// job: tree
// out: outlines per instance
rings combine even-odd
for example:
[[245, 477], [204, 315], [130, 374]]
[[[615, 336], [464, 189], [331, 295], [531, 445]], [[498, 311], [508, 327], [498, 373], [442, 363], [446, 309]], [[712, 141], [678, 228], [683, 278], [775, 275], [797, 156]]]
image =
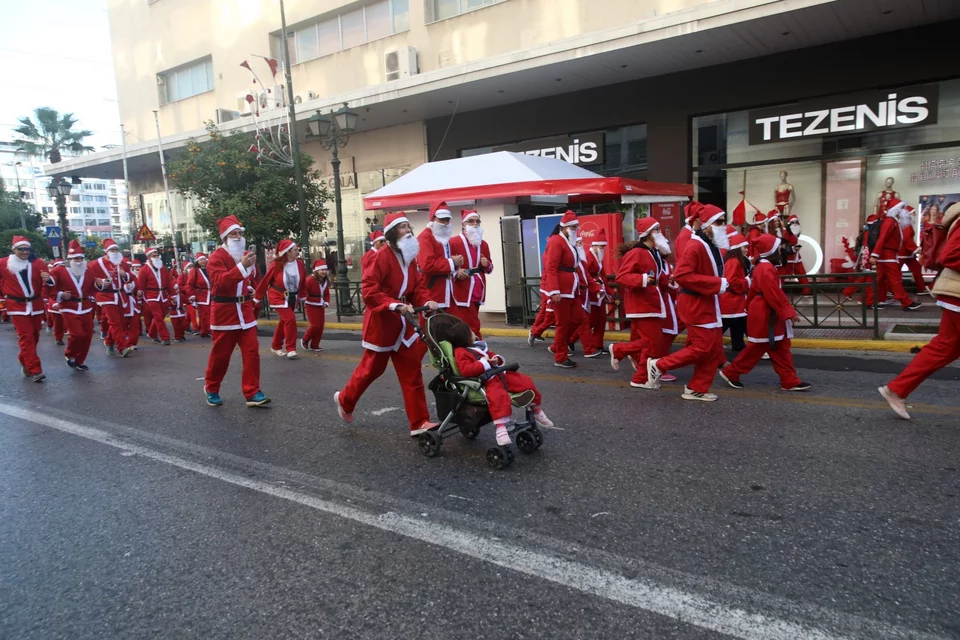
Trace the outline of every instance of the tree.
[[52, 252], [43, 232], [32, 230], [17, 229], [8, 229], [0, 231], [0, 246], [9, 253], [9, 249], [12, 245], [12, 240], [13, 236], [24, 236], [30, 241], [32, 250], [35, 255], [47, 261], [52, 258]]
[[6, 190], [4, 183], [0, 179], [0, 230], [13, 229], [20, 229], [24, 226], [21, 221], [21, 211], [23, 215], [23, 219], [26, 223], [27, 230], [35, 230], [39, 227], [42, 217], [34, 208], [23, 202], [18, 195]]
[[[207, 231], [212, 239], [218, 239], [217, 220], [227, 215], [236, 215], [245, 227], [247, 240], [257, 245], [258, 263], [262, 264], [265, 246], [275, 246], [282, 238], [293, 237], [299, 239], [301, 229], [294, 172], [292, 167], [258, 164], [250, 148], [255, 142], [254, 135], [249, 133], [222, 134], [212, 122], [207, 122], [208, 139], [202, 142], [192, 139], [188, 141], [185, 154], [170, 165], [170, 178], [174, 180], [179, 194], [195, 198], [204, 206], [196, 210], [195, 217], [197, 224]], [[306, 154], [301, 154], [308, 227], [310, 233], [321, 231], [327, 214], [324, 203], [330, 198], [319, 171], [313, 169], [313, 158]]]
[[36, 122], [27, 117], [18, 118], [20, 125], [13, 130], [23, 138], [14, 141], [28, 154], [48, 158], [51, 163], [59, 163], [62, 159], [61, 152], [65, 150], [77, 154], [94, 151], [93, 147], [83, 145], [84, 139], [92, 135], [92, 131], [86, 130], [73, 131], [73, 127], [77, 122], [72, 113], [59, 114], [57, 110], [47, 107], [39, 107], [34, 110]]

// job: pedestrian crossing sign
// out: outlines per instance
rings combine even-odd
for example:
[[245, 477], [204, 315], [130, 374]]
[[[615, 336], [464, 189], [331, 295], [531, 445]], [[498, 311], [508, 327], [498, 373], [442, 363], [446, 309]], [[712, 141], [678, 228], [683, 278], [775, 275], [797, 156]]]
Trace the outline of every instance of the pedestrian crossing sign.
[[49, 239], [58, 239], [61, 237], [60, 230], [59, 226], [45, 226], [46, 236]]
[[151, 242], [156, 240], [155, 234], [150, 230], [145, 223], [140, 229], [136, 237], [137, 241], [142, 242]]

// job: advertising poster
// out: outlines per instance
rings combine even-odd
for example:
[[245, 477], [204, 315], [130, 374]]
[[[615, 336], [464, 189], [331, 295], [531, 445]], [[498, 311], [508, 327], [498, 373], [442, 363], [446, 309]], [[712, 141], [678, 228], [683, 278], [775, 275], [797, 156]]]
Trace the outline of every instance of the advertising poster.
[[[562, 214], [544, 215], [536, 217], [537, 225], [537, 231], [539, 250], [538, 260], [542, 260], [542, 256], [545, 250], [548, 239], [556, 225], [558, 225], [562, 218]], [[542, 262], [540, 268], [542, 274]]]
[[[833, 161], [826, 164], [825, 214], [825, 230], [824, 262], [828, 272], [837, 272], [847, 257], [842, 241], [847, 238], [851, 246], [855, 246], [861, 225], [860, 217], [862, 195], [861, 184], [863, 169], [861, 160]], [[806, 251], [800, 250], [806, 267], [808, 268]], [[815, 256], [809, 255], [811, 262]]]
[[672, 243], [683, 227], [681, 208], [680, 203], [676, 202], [670, 203], [654, 203], [650, 205], [650, 215], [660, 223], [661, 230], [665, 237]]

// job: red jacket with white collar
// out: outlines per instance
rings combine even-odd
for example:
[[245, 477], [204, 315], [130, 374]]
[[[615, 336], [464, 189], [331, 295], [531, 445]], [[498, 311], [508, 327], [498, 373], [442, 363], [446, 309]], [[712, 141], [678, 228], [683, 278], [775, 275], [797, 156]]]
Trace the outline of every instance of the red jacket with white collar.
[[[287, 291], [285, 280], [285, 267], [287, 263], [274, 260], [269, 266], [266, 274], [257, 286], [254, 296], [257, 301], [262, 301], [265, 296], [272, 308], [287, 308], [288, 304]], [[305, 297], [306, 271], [302, 260], [298, 259], [295, 262], [299, 276], [296, 294], [298, 299]]]
[[[94, 291], [93, 278], [86, 272], [78, 279], [74, 277], [72, 273], [67, 266], [59, 266], [50, 271], [51, 279], [47, 286], [47, 290], [52, 301], [57, 304], [61, 313], [66, 313], [80, 315], [88, 313], [94, 309], [91, 301]], [[69, 299], [63, 298], [66, 293], [70, 295]]]
[[472, 378], [478, 377], [486, 371], [496, 367], [501, 366], [505, 363], [502, 357], [488, 349], [485, 350], [477, 344], [467, 347], [458, 347], [454, 349], [454, 356], [456, 364], [461, 376]]
[[686, 324], [706, 328], [721, 328], [722, 322], [719, 301], [719, 294], [726, 290], [727, 282], [723, 275], [723, 265], [714, 252], [712, 246], [698, 234], [694, 234], [678, 260], [674, 277], [680, 288], [678, 300], [678, 315], [680, 320]]
[[[482, 240], [479, 247], [471, 245], [463, 233], [451, 238], [449, 245], [451, 256], [460, 255], [464, 257], [463, 270], [480, 270], [466, 279], [453, 281], [453, 300], [457, 306], [466, 307], [475, 302], [482, 304], [485, 300], [486, 288], [486, 275], [493, 272], [493, 263], [490, 257], [490, 251], [488, 243]], [[480, 256], [486, 257], [489, 265], [484, 269], [480, 264]]]
[[37, 259], [28, 263], [26, 270], [26, 282], [20, 273], [12, 273], [8, 268], [9, 256], [0, 259], [0, 295], [6, 296], [6, 313], [11, 316], [18, 315], [41, 315], [45, 313], [45, 309], [42, 297], [44, 284], [40, 274], [48, 270], [43, 260]]
[[452, 299], [453, 277], [458, 270], [451, 257], [451, 250], [436, 239], [431, 228], [427, 227], [418, 235], [419, 251], [416, 260], [424, 286], [428, 290], [432, 300], [436, 301], [442, 309], [449, 307]]
[[123, 265], [113, 265], [105, 255], [98, 259], [88, 263], [86, 277], [90, 277], [92, 281], [111, 279], [99, 287], [94, 282], [96, 303], [100, 306], [109, 305], [118, 305], [124, 308], [128, 307], [129, 293], [135, 289], [136, 285], [128, 269]]
[[764, 343], [769, 341], [770, 321], [771, 314], [775, 315], [773, 340], [777, 341], [793, 338], [792, 325], [788, 322], [798, 315], [782, 291], [778, 270], [767, 259], [761, 259], [754, 268], [747, 300], [747, 336], [749, 342]]
[[903, 231], [898, 221], [894, 217], [886, 216], [881, 223], [876, 243], [871, 253], [871, 257], [876, 258], [878, 263], [898, 263], [898, 255], [903, 239]]
[[750, 286], [750, 279], [747, 275], [740, 260], [732, 258], [724, 261], [724, 276], [728, 282], [728, 288], [720, 297], [720, 304], [722, 318], [746, 317], [746, 303], [747, 293]]
[[[211, 253], [208, 259], [207, 269], [211, 284], [211, 329], [223, 331], [230, 330], [246, 330], [257, 326], [253, 300], [250, 296], [255, 276], [255, 267], [245, 268], [231, 256], [222, 245]], [[231, 301], [217, 302], [217, 297], [233, 299]]]
[[330, 300], [329, 279], [324, 279], [321, 284], [311, 273], [306, 279], [304, 290], [305, 299], [304, 304], [309, 306], [328, 307]]
[[542, 259], [542, 276], [539, 291], [548, 296], [559, 294], [563, 298], [576, 298], [578, 291], [579, 282], [578, 267], [580, 262], [575, 249], [561, 232], [549, 237]]
[[365, 307], [362, 330], [362, 347], [377, 352], [399, 351], [401, 346], [410, 347], [419, 337], [406, 318], [394, 310], [399, 305], [423, 306], [431, 298], [418, 273], [415, 262], [404, 265], [401, 256], [388, 245], [377, 251], [362, 275], [361, 290]]
[[624, 254], [619, 267], [616, 278], [626, 318], [666, 318], [666, 306], [661, 287], [667, 286], [668, 276], [650, 250], [643, 246], [635, 246]]
[[141, 268], [137, 278], [137, 288], [143, 292], [145, 301], [154, 302], [165, 303], [173, 293], [172, 278], [167, 268], [163, 266], [158, 270], [154, 269], [152, 265], [148, 263]]
[[184, 289], [187, 298], [194, 297], [195, 301], [198, 306], [205, 306], [210, 304], [210, 281], [206, 269], [202, 269], [197, 265], [188, 273]]

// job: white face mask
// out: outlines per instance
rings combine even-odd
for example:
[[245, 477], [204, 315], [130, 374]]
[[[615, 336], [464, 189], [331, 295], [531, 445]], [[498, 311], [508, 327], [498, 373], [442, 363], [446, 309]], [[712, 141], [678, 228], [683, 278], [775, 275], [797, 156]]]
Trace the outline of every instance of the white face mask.
[[159, 269], [163, 266], [162, 259], [158, 257], [155, 257], [150, 259], [151, 264], [155, 269]]
[[660, 254], [665, 256], [670, 254], [671, 250], [669, 242], [663, 234], [659, 232], [654, 232], [653, 236], [655, 244], [655, 247]]
[[85, 260], [78, 262], [71, 260], [69, 263], [69, 270], [74, 276], [79, 278], [81, 276], [85, 273], [86, 267], [87, 265]]
[[228, 252], [234, 259], [238, 261], [243, 257], [246, 247], [245, 237], [238, 238], [228, 238], [226, 241], [226, 247]]
[[440, 242], [446, 244], [452, 236], [452, 230], [450, 224], [445, 224], [435, 221], [431, 226], [435, 238]]
[[717, 249], [725, 250], [729, 248], [729, 239], [726, 232], [726, 226], [725, 225], [712, 225], [713, 243]]
[[397, 247], [401, 252], [404, 262], [409, 265], [417, 256], [419, 251], [419, 243], [412, 233], [409, 233], [397, 241]]
[[464, 234], [468, 241], [473, 246], [481, 246], [483, 235], [483, 229], [479, 226], [468, 226], [464, 228]]
[[118, 251], [108, 251], [107, 256], [110, 263], [114, 265], [121, 265], [123, 258], [122, 254]]

